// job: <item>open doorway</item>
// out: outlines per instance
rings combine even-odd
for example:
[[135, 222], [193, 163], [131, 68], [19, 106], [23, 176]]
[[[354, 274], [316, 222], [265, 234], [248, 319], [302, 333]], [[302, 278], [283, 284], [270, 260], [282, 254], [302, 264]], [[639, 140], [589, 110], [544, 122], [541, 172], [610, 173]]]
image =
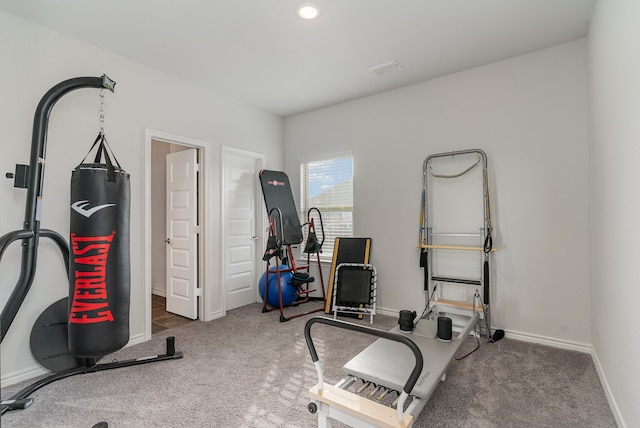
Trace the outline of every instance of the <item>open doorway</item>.
[[195, 319], [202, 319], [202, 260], [204, 256], [204, 247], [201, 235], [203, 206], [202, 178], [198, 171], [203, 157], [204, 147], [185, 139], [156, 132], [147, 132], [147, 175], [146, 196], [147, 226], [146, 259], [149, 266], [145, 302], [147, 316], [145, 334], [148, 339], [154, 333], [183, 324]]

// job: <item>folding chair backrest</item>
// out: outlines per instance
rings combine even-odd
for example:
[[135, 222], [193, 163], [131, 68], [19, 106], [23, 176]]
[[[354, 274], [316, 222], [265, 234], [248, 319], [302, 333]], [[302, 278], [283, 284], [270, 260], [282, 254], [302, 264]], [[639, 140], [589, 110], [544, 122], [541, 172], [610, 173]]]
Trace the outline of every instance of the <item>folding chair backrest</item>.
[[358, 264], [354, 266], [342, 265], [337, 269], [336, 292], [336, 305], [341, 306], [346, 306], [357, 307], [360, 305], [370, 305], [372, 302], [372, 293], [373, 269], [368, 269], [361, 264]]
[[371, 244], [371, 238], [350, 237], [344, 238], [338, 238], [335, 239], [332, 261], [330, 272], [327, 299], [325, 305], [325, 313], [331, 313], [333, 302], [333, 284], [337, 266], [343, 263], [362, 263], [367, 264], [369, 263]]

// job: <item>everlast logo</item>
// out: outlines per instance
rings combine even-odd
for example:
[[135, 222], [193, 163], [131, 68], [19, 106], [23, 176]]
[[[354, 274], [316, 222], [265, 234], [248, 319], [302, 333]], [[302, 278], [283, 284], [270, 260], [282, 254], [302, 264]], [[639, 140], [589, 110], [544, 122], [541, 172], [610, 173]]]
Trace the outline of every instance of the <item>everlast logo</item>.
[[116, 233], [114, 230], [109, 236], [102, 236], [80, 237], [71, 232], [71, 245], [76, 269], [73, 299], [69, 317], [69, 323], [84, 324], [97, 323], [115, 321], [107, 299], [106, 280], [106, 263], [111, 244]]

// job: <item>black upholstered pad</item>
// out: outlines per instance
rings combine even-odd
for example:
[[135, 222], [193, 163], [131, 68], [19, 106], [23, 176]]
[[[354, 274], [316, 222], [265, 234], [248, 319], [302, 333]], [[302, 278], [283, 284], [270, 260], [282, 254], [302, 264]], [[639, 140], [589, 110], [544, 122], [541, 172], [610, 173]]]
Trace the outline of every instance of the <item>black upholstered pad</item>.
[[[259, 174], [260, 181], [267, 211], [276, 221], [277, 236], [282, 238], [282, 245], [294, 245], [303, 242], [303, 233], [288, 177], [285, 173], [280, 171], [262, 170]], [[282, 225], [283, 231], [280, 230], [280, 221], [277, 211], [271, 212], [273, 208], [278, 208], [282, 216]]]

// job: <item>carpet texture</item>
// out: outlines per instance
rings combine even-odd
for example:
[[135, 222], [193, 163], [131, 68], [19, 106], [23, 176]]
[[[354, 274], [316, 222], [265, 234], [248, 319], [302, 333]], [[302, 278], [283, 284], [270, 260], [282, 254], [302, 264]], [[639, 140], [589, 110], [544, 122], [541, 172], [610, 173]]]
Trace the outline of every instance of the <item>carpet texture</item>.
[[[33, 394], [34, 404], [27, 409], [4, 413], [0, 421], [3, 427], [77, 427], [90, 428], [98, 422], [107, 422], [110, 428], [129, 427], [237, 427], [246, 428], [269, 427], [304, 428], [317, 426], [316, 416], [308, 413], [307, 390], [318, 381], [304, 339], [305, 320], [322, 312], [280, 323], [278, 311], [262, 314], [260, 303], [229, 311], [226, 317], [210, 322], [194, 322], [155, 334], [151, 341], [123, 349], [102, 359], [101, 363], [165, 353], [165, 337], [176, 336], [176, 350], [184, 353], [185, 358], [70, 377], [45, 386]], [[481, 337], [479, 350], [462, 360], [452, 362], [445, 382], [441, 382], [415, 423], [414, 427], [615, 427], [615, 423], [590, 355], [507, 339], [491, 344]], [[342, 378], [342, 365], [373, 341], [371, 337], [319, 324], [313, 326], [312, 333], [327, 382], [333, 384]], [[376, 315], [373, 326], [386, 331], [396, 325], [396, 318]], [[1, 389], [3, 400], [30, 384], [32, 380]], [[476, 346], [476, 340], [470, 336], [459, 351], [461, 356]], [[287, 308], [289, 312], [307, 310], [318, 303], [308, 303], [299, 308]], [[343, 319], [368, 325], [368, 320]]]

